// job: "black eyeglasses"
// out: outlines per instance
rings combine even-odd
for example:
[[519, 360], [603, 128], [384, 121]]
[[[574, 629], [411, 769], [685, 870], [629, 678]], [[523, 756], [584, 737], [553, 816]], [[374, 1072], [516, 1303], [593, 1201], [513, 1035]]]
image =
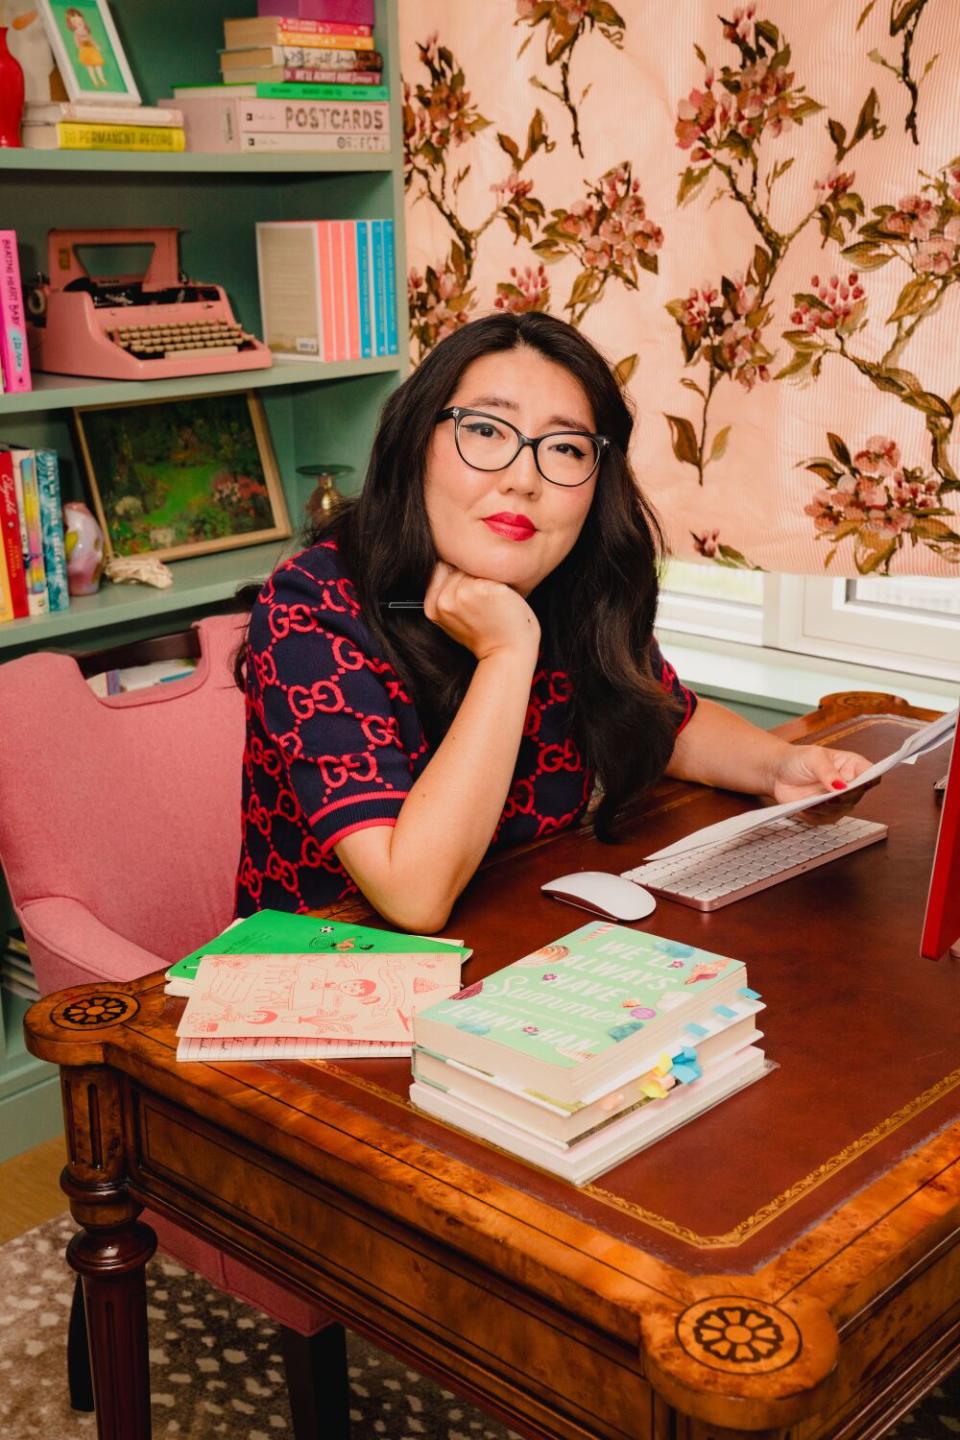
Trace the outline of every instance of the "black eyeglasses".
[[531, 438], [524, 435], [511, 423], [496, 416], [468, 408], [453, 406], [439, 412], [438, 422], [453, 419], [455, 423], [455, 441], [460, 458], [473, 469], [496, 472], [506, 469], [526, 446], [531, 447], [537, 469], [543, 479], [558, 486], [573, 487], [586, 483], [596, 471], [604, 452], [611, 443], [607, 437], [576, 430], [558, 431]]

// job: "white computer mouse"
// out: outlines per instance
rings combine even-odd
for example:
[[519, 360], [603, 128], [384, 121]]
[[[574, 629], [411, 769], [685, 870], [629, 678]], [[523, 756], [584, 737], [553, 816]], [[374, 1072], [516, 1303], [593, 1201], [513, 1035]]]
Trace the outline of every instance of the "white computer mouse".
[[581, 871], [562, 876], [540, 886], [544, 893], [609, 919], [632, 921], [641, 919], [653, 912], [657, 903], [654, 896], [637, 884], [614, 873], [591, 871]]

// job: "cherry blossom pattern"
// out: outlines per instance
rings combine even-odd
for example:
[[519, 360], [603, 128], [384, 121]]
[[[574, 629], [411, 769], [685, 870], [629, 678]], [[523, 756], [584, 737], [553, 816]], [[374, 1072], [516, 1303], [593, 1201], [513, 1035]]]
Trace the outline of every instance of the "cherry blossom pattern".
[[[531, 42], [538, 27], [545, 28], [545, 61], [548, 66], [559, 66], [560, 80], [559, 89], [554, 89], [538, 77], [533, 77], [532, 84], [561, 102], [570, 116], [572, 128], [571, 143], [582, 159], [584, 155], [579, 128], [579, 115], [570, 90], [570, 68], [575, 47], [584, 34], [596, 28], [607, 41], [619, 49], [623, 46], [625, 21], [608, 0], [516, 0], [516, 25], [526, 24], [531, 30], [518, 51], [518, 58]], [[588, 85], [579, 98], [581, 102], [589, 90]]]
[[727, 544], [720, 541], [720, 532], [718, 528], [701, 533], [690, 532], [696, 554], [725, 568], [754, 571], [762, 571], [763, 567], [748, 560], [741, 552]]
[[658, 270], [657, 254], [663, 243], [663, 230], [647, 216], [639, 181], [633, 177], [630, 161], [625, 161], [604, 173], [597, 181], [587, 187], [587, 197], [568, 208], [553, 209], [551, 219], [543, 228], [543, 237], [532, 249], [550, 265], [568, 256], [575, 258], [580, 268], [564, 308], [569, 312], [571, 323], [578, 326], [591, 306], [599, 302], [609, 281], [616, 280], [630, 290], [637, 290], [640, 270], [656, 274]]
[[[888, 29], [889, 37], [900, 42], [900, 54], [898, 63], [890, 62], [876, 47], [869, 52], [869, 58], [875, 63], [890, 71], [906, 89], [910, 98], [910, 105], [905, 120], [905, 128], [915, 145], [919, 144], [917, 121], [920, 85], [932, 69], [939, 57], [937, 53], [928, 59], [919, 77], [912, 71], [912, 51], [918, 27], [928, 0], [888, 0]], [[876, 0], [869, 0], [857, 21], [857, 31], [861, 29], [876, 4]]]
[[849, 137], [843, 123], [829, 118], [826, 127], [834, 148], [833, 166], [815, 185], [805, 210], [788, 229], [774, 223], [771, 206], [775, 186], [793, 165], [795, 156], [767, 160], [768, 148], [823, 109], [791, 70], [791, 48], [773, 23], [758, 16], [758, 5], [750, 4], [721, 19], [723, 38], [737, 49], [736, 64], [725, 64], [717, 71], [698, 44], [693, 49], [705, 68], [703, 83], [678, 104], [675, 132], [678, 146], [690, 154], [690, 163], [680, 176], [677, 205], [692, 203], [711, 177], [721, 182], [715, 198], [732, 199], [748, 216], [760, 240], [741, 275], [706, 283], [666, 305], [678, 326], [686, 364], [703, 363], [708, 368], [703, 386], [687, 375], [680, 382], [699, 396], [701, 411], [697, 422], [676, 414], [666, 414], [676, 459], [695, 468], [701, 485], [708, 465], [724, 457], [731, 429], [724, 425], [708, 440], [707, 415], [715, 389], [722, 379], [732, 379], [748, 390], [770, 378], [774, 355], [761, 332], [774, 318], [769, 296], [779, 269], [796, 237], [815, 221], [823, 241], [843, 243], [864, 212], [863, 199], [852, 189], [856, 172], [843, 167], [847, 154], [866, 137], [880, 138], [876, 91], [870, 90]]
[[536, 267], [527, 266], [522, 268], [510, 267], [510, 280], [498, 282], [496, 298], [494, 304], [496, 309], [515, 314], [522, 314], [534, 311], [548, 311], [550, 298], [550, 286], [545, 267], [542, 263]]
[[429, 83], [403, 83], [404, 178], [407, 189], [429, 202], [446, 223], [452, 236], [448, 257], [408, 276], [412, 336], [420, 360], [431, 346], [465, 322], [477, 302], [471, 283], [481, 237], [494, 222], [504, 222], [515, 239], [532, 242], [546, 211], [533, 192], [533, 182], [520, 173], [535, 154], [553, 150], [540, 110], [535, 111], [529, 123], [524, 150], [511, 136], [498, 132], [497, 141], [511, 163], [505, 177], [492, 185], [493, 205], [481, 219], [471, 225], [459, 200], [461, 187], [472, 166], [468, 158], [459, 168], [450, 161], [454, 151], [467, 145], [492, 122], [480, 113], [466, 85], [465, 74], [449, 48], [439, 45], [436, 33], [417, 47]]
[[884, 435], [870, 436], [853, 456], [842, 437], [828, 432], [829, 457], [813, 457], [802, 465], [824, 483], [804, 510], [812, 518], [817, 537], [832, 542], [824, 563], [827, 569], [843, 540], [852, 539], [857, 572], [890, 574], [891, 564], [908, 538], [912, 545], [922, 544], [954, 563], [960, 562], [960, 536], [948, 521], [958, 524], [957, 516], [943, 503], [944, 481], [921, 467], [904, 466], [898, 442]]
[[763, 331], [771, 319], [772, 308], [762, 300], [767, 254], [758, 245], [754, 260], [744, 277], [722, 277], [718, 285], [707, 284], [691, 290], [687, 297], [670, 300], [665, 307], [678, 325], [686, 365], [705, 364], [707, 372], [703, 386], [688, 376], [681, 377], [681, 385], [697, 394], [702, 401], [699, 434], [690, 420], [677, 414], [665, 414], [676, 459], [697, 469], [698, 483], [703, 484], [706, 467], [724, 456], [731, 427], [727, 424], [716, 432], [708, 448], [707, 421], [710, 402], [720, 379], [731, 378], [749, 392], [758, 383], [767, 383], [772, 376], [769, 367], [775, 357], [764, 342]]

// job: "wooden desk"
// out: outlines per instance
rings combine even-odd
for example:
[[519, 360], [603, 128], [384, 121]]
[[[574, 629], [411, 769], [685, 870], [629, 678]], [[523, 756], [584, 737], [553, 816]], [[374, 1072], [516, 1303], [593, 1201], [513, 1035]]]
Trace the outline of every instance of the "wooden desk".
[[[941, 753], [893, 772], [863, 799], [861, 814], [890, 821], [888, 841], [709, 916], [663, 901], [644, 925], [659, 934], [742, 957], [769, 1007], [762, 1021], [776, 1072], [580, 1191], [411, 1110], [408, 1063], [177, 1065], [174, 1029], [183, 1002], [163, 996], [161, 978], [67, 990], [34, 1006], [26, 1020], [31, 1051], [61, 1065], [70, 1157], [63, 1183], [81, 1230], [69, 1258], [84, 1276], [103, 1440], [142, 1440], [149, 1434], [143, 1271], [154, 1237], [135, 1217], [145, 1203], [323, 1300], [340, 1320], [529, 1435], [560, 1440], [699, 1440], [745, 1431], [799, 1440], [878, 1435], [960, 1359], [960, 962], [920, 960], [917, 947], [938, 811], [932, 784], [943, 768]], [[474, 881], [450, 923], [475, 949], [469, 981], [580, 925], [583, 914], [539, 894], [541, 880], [580, 867], [622, 870], [644, 853], [743, 805], [737, 797], [665, 782], [630, 821], [635, 840], [607, 849], [583, 833], [565, 833], [491, 864]], [[918, 713], [887, 697], [835, 697], [816, 714], [787, 728], [790, 738], [827, 736], [877, 759], [900, 743]], [[871, 704], [893, 716], [861, 715]]]

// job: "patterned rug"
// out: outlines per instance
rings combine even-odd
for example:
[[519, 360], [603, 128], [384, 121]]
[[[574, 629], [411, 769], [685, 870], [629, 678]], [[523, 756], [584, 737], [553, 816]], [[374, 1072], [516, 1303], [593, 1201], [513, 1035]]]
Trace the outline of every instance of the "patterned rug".
[[[288, 1440], [292, 1433], [277, 1329], [264, 1315], [210, 1288], [205, 1281], [159, 1253], [147, 1268], [154, 1437], [158, 1440]], [[96, 1440], [95, 1417], [70, 1410], [66, 1391], [65, 1352], [74, 1277], [63, 1258], [66, 1245], [76, 1226], [66, 1213], [0, 1247], [0, 1436], [6, 1440]], [[511, 1431], [355, 1335], [349, 1335], [352, 1440], [518, 1440]], [[960, 1370], [891, 1432], [899, 1440], [956, 1440], [960, 1434]]]

